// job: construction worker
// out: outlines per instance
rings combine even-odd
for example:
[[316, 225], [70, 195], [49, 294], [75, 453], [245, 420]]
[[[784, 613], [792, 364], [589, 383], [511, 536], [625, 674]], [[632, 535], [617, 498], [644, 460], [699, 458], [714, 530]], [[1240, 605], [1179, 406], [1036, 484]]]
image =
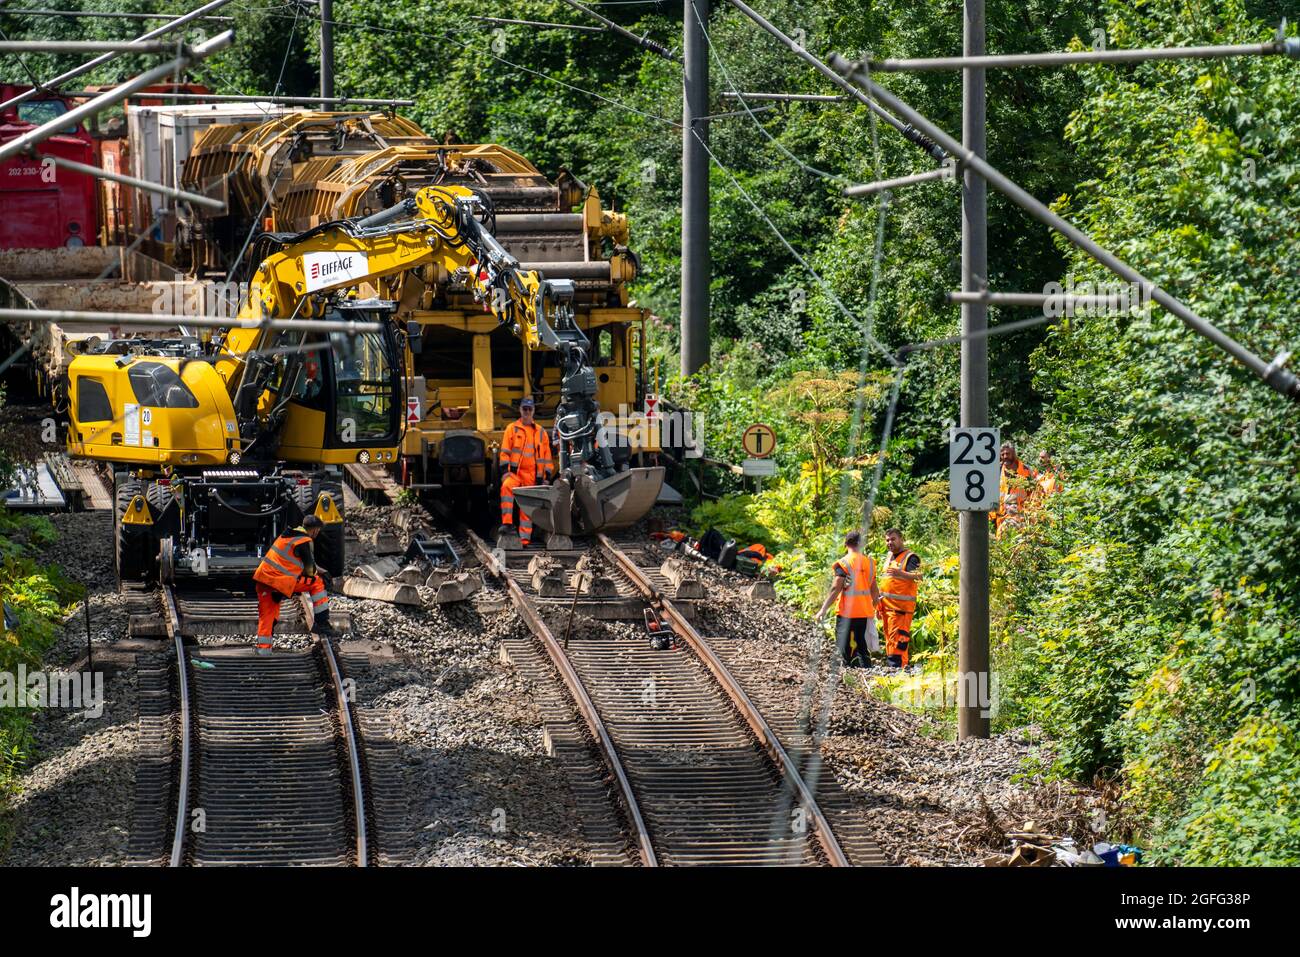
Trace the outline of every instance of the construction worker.
[[870, 665], [870, 652], [879, 648], [876, 626], [877, 607], [881, 594], [876, 578], [875, 560], [861, 552], [861, 534], [857, 531], [850, 531], [845, 537], [846, 554], [833, 564], [834, 582], [816, 617], [817, 622], [822, 622], [831, 603], [837, 601], [836, 639], [838, 652], [847, 667], [865, 667]]
[[[503, 474], [500, 489], [501, 523], [503, 531], [513, 524], [515, 504], [513, 490], [519, 486], [529, 486], [552, 481], [554, 470], [550, 439], [547, 431], [535, 422], [535, 401], [530, 397], [525, 397], [519, 404], [520, 419], [508, 426], [503, 436], [499, 462]], [[522, 547], [528, 548], [532, 535], [532, 520], [521, 505], [519, 509], [519, 536]]]
[[885, 539], [888, 550], [883, 563], [884, 586], [881, 590], [879, 616], [885, 640], [886, 664], [892, 667], [907, 668], [909, 663], [909, 650], [912, 621], [916, 606], [918, 584], [923, 576], [919, 557], [905, 547], [901, 530], [893, 528], [886, 530]]
[[1024, 523], [1026, 507], [1035, 490], [1039, 474], [1019, 460], [1014, 443], [1009, 441], [1004, 443], [1000, 451], [1001, 467], [999, 508], [990, 517], [995, 522], [996, 537], [1001, 538], [1004, 528], [1020, 527]]
[[324, 525], [316, 515], [307, 515], [299, 526], [280, 535], [267, 551], [253, 576], [258, 599], [258, 654], [271, 655], [273, 629], [279, 617], [282, 599], [298, 594], [308, 594], [315, 616], [313, 630], [315, 634], [336, 635], [329, 619], [329, 604], [326, 579], [315, 567], [313, 544]]
[[1039, 466], [1038, 470], [1039, 478], [1037, 483], [1042, 495], [1046, 497], [1059, 492], [1063, 490], [1063, 482], [1061, 472], [1047, 449], [1040, 452], [1038, 462]]

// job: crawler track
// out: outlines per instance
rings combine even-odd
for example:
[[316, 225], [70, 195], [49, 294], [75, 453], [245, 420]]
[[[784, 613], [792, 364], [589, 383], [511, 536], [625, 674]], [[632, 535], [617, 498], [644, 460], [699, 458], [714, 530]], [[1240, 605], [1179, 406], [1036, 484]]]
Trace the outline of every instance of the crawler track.
[[249, 647], [185, 646], [179, 601], [169, 588], [161, 590], [167, 634], [175, 650], [180, 718], [176, 812], [170, 857], [170, 865], [303, 865], [366, 866], [371, 861], [366, 802], [369, 788], [345, 685], [334, 650], [327, 640], [318, 641], [307, 651], [277, 651], [273, 656], [259, 657]]
[[[529, 595], [519, 569], [529, 556], [495, 553], [477, 536], [467, 532], [471, 546], [489, 571], [501, 582], [557, 672], [603, 760], [640, 860], [644, 865], [844, 865], [850, 863], [816, 797], [758, 709], [705, 640], [660, 589], [665, 583], [658, 571], [643, 567], [603, 535], [597, 553], [606, 574], [617, 579], [617, 601], [624, 602], [629, 593], [667, 622], [678, 639], [671, 650], [653, 650], [647, 640], [594, 637], [580, 632], [566, 640], [565, 602], [545, 602]], [[546, 620], [548, 613], [561, 636], [558, 640]], [[549, 553], [568, 562], [575, 556]]]

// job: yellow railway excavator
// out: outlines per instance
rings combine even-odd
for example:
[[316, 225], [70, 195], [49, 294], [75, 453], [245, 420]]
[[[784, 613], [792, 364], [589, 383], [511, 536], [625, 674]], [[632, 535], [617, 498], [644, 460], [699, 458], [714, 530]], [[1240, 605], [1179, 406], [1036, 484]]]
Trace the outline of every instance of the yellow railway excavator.
[[[334, 576], [344, 572], [341, 466], [351, 462], [386, 464], [395, 461], [403, 427], [402, 340], [419, 350], [418, 324], [401, 328], [395, 316], [404, 274], [430, 265], [446, 271], [530, 349], [553, 349], [562, 357], [562, 393], [557, 415], [560, 478], [555, 485], [528, 490], [541, 527], [562, 534], [590, 532], [638, 520], [655, 500], [663, 480], [662, 468], [620, 469], [599, 436], [596, 376], [589, 358], [590, 344], [572, 317], [573, 283], [521, 268], [482, 222], [487, 204], [466, 186], [426, 186], [407, 201], [372, 216], [328, 222], [288, 239], [262, 261], [235, 321], [212, 339], [106, 340], [78, 355], [68, 366], [70, 406], [69, 450], [72, 455], [114, 464], [116, 570], [120, 581], [164, 580], [251, 573], [274, 538], [312, 512], [326, 524], [318, 543], [318, 564]], [[361, 284], [377, 295], [360, 298]], [[348, 321], [381, 330], [360, 331]], [[322, 330], [312, 320], [333, 321]]]

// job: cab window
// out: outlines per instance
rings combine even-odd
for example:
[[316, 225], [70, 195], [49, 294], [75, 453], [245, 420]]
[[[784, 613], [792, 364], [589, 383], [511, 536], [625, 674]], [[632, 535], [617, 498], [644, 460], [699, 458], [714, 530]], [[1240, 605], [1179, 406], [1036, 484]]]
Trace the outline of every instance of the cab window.
[[144, 406], [178, 409], [183, 408], [197, 408], [199, 404], [197, 399], [181, 379], [177, 372], [164, 364], [155, 362], [138, 362], [128, 369], [128, 378], [137, 401]]
[[[17, 108], [18, 119], [23, 122], [39, 126], [56, 119], [69, 111], [66, 103], [60, 100], [33, 100], [19, 104]], [[63, 135], [74, 135], [78, 129], [78, 124], [73, 124], [59, 131]]]
[[81, 376], [77, 381], [77, 417], [79, 421], [86, 422], [106, 421], [113, 418], [112, 407], [103, 384], [98, 380]]
[[394, 409], [392, 401], [392, 361], [382, 336], [373, 332], [351, 336], [340, 333], [331, 333], [331, 339], [337, 395], [335, 423], [336, 435], [341, 440], [356, 443], [387, 437], [394, 431]]

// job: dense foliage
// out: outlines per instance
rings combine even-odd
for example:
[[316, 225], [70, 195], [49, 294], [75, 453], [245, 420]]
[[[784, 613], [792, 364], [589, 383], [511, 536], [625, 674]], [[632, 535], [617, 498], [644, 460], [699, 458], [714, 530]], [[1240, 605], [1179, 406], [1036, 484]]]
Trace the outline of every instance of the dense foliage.
[[[1300, 586], [1297, 411], [1159, 308], [1123, 317], [1076, 317], [1066, 325], [991, 340], [991, 417], [1030, 454], [1050, 447], [1067, 469], [1067, 485], [1041, 522], [994, 545], [994, 624], [1002, 725], [1036, 722], [1057, 741], [1059, 774], [1108, 777], [1124, 790], [1125, 828], [1159, 859], [1194, 863], [1300, 862]], [[819, 599], [839, 533], [873, 506], [872, 521], [901, 524], [928, 564], [914, 644], [932, 668], [951, 669], [955, 636], [955, 525], [943, 479], [948, 425], [958, 416], [956, 348], [919, 353], [909, 361], [884, 462], [878, 456], [893, 380], [879, 354], [862, 355], [864, 317], [888, 348], [954, 333], [957, 313], [941, 296], [959, 283], [960, 191], [946, 183], [900, 191], [884, 211], [882, 257], [875, 261], [880, 205], [843, 198], [843, 185], [925, 169], [929, 161], [854, 103], [753, 105], [754, 112], [712, 122], [713, 363], [705, 376], [666, 384], [670, 394], [702, 415], [709, 457], [737, 462], [742, 427], [764, 419], [779, 431], [781, 477], [755, 496], [729, 475], [711, 470], [694, 520], [779, 550], [786, 596], [810, 605]], [[1252, 57], [1077, 69], [992, 71], [988, 78], [990, 160], [1260, 355], [1300, 349], [1300, 310], [1294, 294], [1300, 237], [1300, 85], [1293, 60]], [[630, 215], [643, 270], [635, 294], [664, 318], [657, 348], [665, 370], [674, 368], [679, 265], [680, 68], [613, 36], [482, 22], [475, 15], [576, 23], [580, 15], [556, 0], [518, 2], [336, 0], [339, 93], [415, 97], [413, 115], [432, 135], [505, 143], [552, 173], [565, 166]], [[990, 51], [1262, 41], [1291, 6], [1280, 0], [989, 0]], [[961, 43], [961, 0], [766, 0], [761, 11], [819, 53], [904, 57], [957, 53]], [[252, 0], [231, 4], [241, 41], [196, 74], [223, 91], [310, 93], [317, 30], [307, 6]], [[1037, 292], [1049, 282], [1106, 280], [1100, 270], [995, 194], [990, 196], [990, 287]], [[709, 20], [714, 89], [832, 92], [829, 86], [722, 3]], [[949, 131], [960, 131], [959, 73], [890, 74], [887, 85]], [[604, 14], [680, 48], [681, 2], [605, 5]], [[25, 35], [130, 35], [131, 26], [0, 17], [4, 30]], [[805, 258], [821, 282], [788, 253], [778, 233]], [[713, 113], [735, 112], [740, 104], [715, 96]], [[992, 310], [991, 323], [1022, 317]]]
[[[0, 673], [16, 674], [20, 664], [32, 671], [41, 667], [43, 654], [54, 641], [56, 623], [82, 589], [67, 581], [56, 568], [38, 565], [33, 556], [34, 552], [53, 541], [56, 532], [48, 520], [38, 516], [19, 516], [0, 505], [0, 602], [10, 620], [0, 624]], [[0, 707], [0, 851], [5, 847], [10, 831], [5, 811], [17, 788], [17, 775], [30, 751], [30, 709], [9, 706], [11, 701]], [[7, 487], [13, 464], [0, 448], [0, 487]], [[0, 406], [4, 401], [4, 391], [0, 388]]]

